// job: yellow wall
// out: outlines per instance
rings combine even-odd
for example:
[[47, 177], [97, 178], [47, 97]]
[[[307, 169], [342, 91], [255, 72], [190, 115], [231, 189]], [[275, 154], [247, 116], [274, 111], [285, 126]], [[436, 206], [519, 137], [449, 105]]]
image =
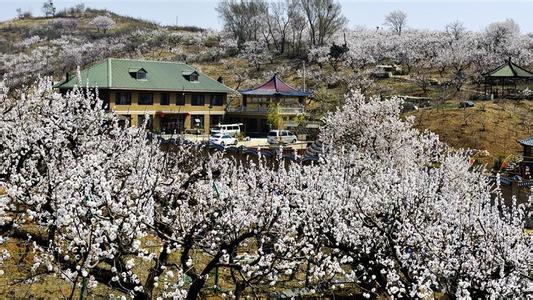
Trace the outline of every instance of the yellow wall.
[[[153, 96], [153, 105], [138, 105], [139, 93], [144, 91], [117, 91], [111, 90], [109, 93], [109, 103], [110, 109], [118, 114], [131, 116], [131, 126], [138, 126], [138, 116], [147, 114], [153, 116], [153, 125], [154, 129], [159, 129], [159, 120], [158, 113], [162, 112], [166, 114], [184, 114], [188, 113], [185, 118], [185, 128], [189, 129], [191, 125], [191, 115], [204, 115], [204, 131], [209, 133], [210, 123], [209, 116], [218, 115], [224, 115], [226, 105], [227, 95], [223, 94], [223, 106], [213, 106], [209, 110], [211, 95], [217, 93], [203, 93], [205, 101], [203, 106], [195, 106], [191, 105], [192, 93], [185, 92], [185, 105], [176, 105], [176, 96], [177, 92], [164, 92], [169, 94], [170, 98], [170, 105], [160, 105], [160, 91], [145, 91], [152, 92]], [[131, 92], [131, 105], [115, 105], [116, 92]]]

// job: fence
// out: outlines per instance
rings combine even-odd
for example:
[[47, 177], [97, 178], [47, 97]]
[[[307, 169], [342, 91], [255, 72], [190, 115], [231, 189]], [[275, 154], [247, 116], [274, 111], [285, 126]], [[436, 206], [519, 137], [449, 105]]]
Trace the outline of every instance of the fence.
[[[267, 114], [270, 108], [266, 107], [254, 107], [242, 106], [238, 106], [236, 107], [226, 107], [226, 111], [232, 113], [248, 113], [263, 114]], [[284, 114], [300, 114], [305, 112], [304, 108], [300, 107], [281, 107], [279, 108], [278, 109], [278, 113], [283, 115]]]
[[529, 187], [533, 187], [533, 180], [529, 180], [525, 181], [520, 181], [517, 183], [518, 187], [522, 188]]

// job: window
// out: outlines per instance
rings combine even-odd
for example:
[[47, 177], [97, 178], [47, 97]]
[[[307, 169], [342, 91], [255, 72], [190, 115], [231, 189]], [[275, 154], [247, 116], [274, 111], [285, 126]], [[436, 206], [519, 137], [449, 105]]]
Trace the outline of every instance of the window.
[[153, 94], [151, 93], [144, 92], [139, 94], [138, 104], [141, 105], [153, 105]]
[[125, 128], [126, 126], [130, 126], [131, 122], [131, 116], [129, 115], [120, 115], [119, 118], [118, 122], [118, 126], [121, 128]]
[[[138, 126], [141, 127], [145, 125], [145, 115], [138, 115]], [[149, 115], [148, 118], [145, 129], [152, 129], [152, 117], [153, 116]]]
[[210, 127], [213, 127], [218, 128], [219, 131], [220, 129], [217, 125], [221, 123], [222, 121], [222, 116], [220, 115], [211, 115], [210, 118]]
[[195, 129], [196, 128], [203, 128], [204, 126], [204, 115], [192, 115], [191, 118], [191, 128]]
[[170, 100], [169, 98], [169, 94], [167, 93], [161, 93], [160, 96], [160, 104], [163, 105], [168, 105], [170, 104], [169, 100]]
[[137, 80], [146, 80], [146, 72], [144, 70], [141, 70], [137, 71]]
[[193, 94], [192, 96], [191, 105], [196, 106], [203, 106], [205, 103], [205, 96], [202, 94]]
[[199, 80], [198, 74], [196, 73], [192, 73], [189, 77], [191, 82], [198, 82]]
[[214, 106], [222, 106], [223, 104], [223, 100], [224, 98], [222, 94], [213, 94], [215, 95], [211, 95], [211, 105]]
[[118, 105], [131, 105], [131, 93], [129, 92], [117, 92], [115, 96], [115, 104]]
[[185, 94], [183, 93], [177, 93], [176, 98], [176, 105], [181, 106], [185, 105]]

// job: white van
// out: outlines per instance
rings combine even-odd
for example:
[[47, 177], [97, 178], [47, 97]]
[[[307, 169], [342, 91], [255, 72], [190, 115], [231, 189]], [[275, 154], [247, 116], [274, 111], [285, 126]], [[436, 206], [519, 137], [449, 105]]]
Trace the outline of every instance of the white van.
[[267, 142], [270, 144], [278, 144], [282, 143], [283, 144], [296, 143], [297, 141], [297, 136], [293, 133], [287, 130], [271, 130], [268, 134], [267, 138]]
[[211, 128], [211, 134], [219, 134], [235, 136], [239, 135], [241, 131], [240, 126], [244, 124], [240, 123], [237, 123], [235, 124], [219, 124]]

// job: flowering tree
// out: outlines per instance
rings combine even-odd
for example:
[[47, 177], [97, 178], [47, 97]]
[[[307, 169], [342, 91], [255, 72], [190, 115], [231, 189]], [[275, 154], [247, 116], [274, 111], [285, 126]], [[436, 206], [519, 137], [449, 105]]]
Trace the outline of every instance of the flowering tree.
[[272, 55], [269, 50], [265, 42], [259, 41], [252, 41], [244, 43], [244, 48], [240, 55], [240, 56], [244, 58], [248, 61], [250, 65], [255, 67], [258, 72], [262, 64], [264, 64], [272, 60]]
[[475, 40], [469, 37], [466, 37], [458, 40], [452, 39], [447, 46], [442, 48], [437, 52], [436, 65], [438, 65], [440, 70], [451, 69], [453, 76], [451, 82], [458, 92], [461, 88], [466, 83], [467, 77], [467, 72], [473, 63], [475, 58], [474, 53], [475, 46], [471, 44], [475, 44]]
[[19, 42], [15, 44], [16, 47], [25, 48], [29, 48], [34, 45], [42, 41], [40, 37], [36, 35], [37, 36], [32, 36]]
[[[341, 274], [360, 287], [367, 298], [385, 294], [396, 297], [427, 297], [438, 291], [458, 297], [516, 297], [524, 294], [530, 283], [532, 248], [533, 239], [523, 234], [525, 207], [505, 207], [500, 193], [492, 200], [491, 189], [482, 173], [472, 169], [465, 154], [447, 149], [433, 134], [412, 129], [409, 120], [404, 121], [399, 118], [401, 100], [395, 99], [380, 101], [374, 98], [368, 99], [357, 92], [348, 98], [342, 108], [326, 116], [320, 137], [326, 145], [323, 163], [311, 178], [306, 178], [310, 192], [304, 191], [312, 209], [306, 227], [310, 251], [314, 253], [323, 247], [331, 248], [328, 260], [316, 262], [315, 273], [334, 279], [334, 274]], [[324, 184], [320, 178], [336, 184]]]
[[[227, 268], [233, 271], [237, 294], [256, 283], [276, 282], [278, 275], [296, 268], [289, 259], [279, 259], [290, 250], [289, 203], [283, 198], [285, 177], [274, 170], [251, 166], [247, 170], [231, 160], [216, 158], [199, 158], [187, 148], [176, 149], [180, 156], [161, 151], [158, 144], [149, 142], [143, 129], [120, 128], [117, 117], [102, 108], [103, 102], [94, 94], [76, 89], [64, 96], [53, 92], [47, 80], [35, 87], [34, 93], [18, 99], [8, 99], [1, 103], [0, 184], [8, 194], [0, 200], [2, 242], [6, 237], [26, 240], [34, 246], [36, 253], [30, 277], [57, 273], [72, 284], [71, 296], [79, 285], [90, 287], [102, 284], [139, 298], [151, 298], [155, 292], [167, 297], [196, 299], [206, 283], [210, 273], [216, 268]], [[187, 291], [182, 290], [183, 280], [182, 271], [193, 280]], [[209, 259], [205, 265], [199, 262], [193, 251]], [[179, 261], [169, 259], [172, 254], [179, 255]], [[250, 181], [241, 181], [240, 177], [248, 177]], [[147, 276], [142, 273], [142, 269], [148, 270]]]
[[[42, 81], [35, 89], [34, 93], [17, 100], [9, 99], [1, 104], [1, 130], [2, 144], [0, 148], [2, 184], [7, 193], [6, 201], [2, 203], [2, 236], [24, 239], [33, 244], [35, 255], [31, 276], [56, 273], [73, 284], [71, 295], [81, 282], [90, 287], [99, 282], [132, 295], [142, 295], [149, 292], [153, 285], [141, 283], [135, 265], [133, 257], [151, 260], [154, 254], [142, 247], [142, 238], [147, 235], [148, 226], [153, 223], [153, 195], [154, 187], [160, 179], [155, 172], [161, 156], [157, 146], [146, 142], [144, 131], [134, 129], [123, 130], [118, 125], [118, 118], [102, 109], [103, 103], [93, 94], [86, 94], [80, 90], [62, 96], [52, 91], [49, 81]], [[32, 233], [29, 228], [37, 228], [39, 233]]]
[[[196, 167], [189, 177], [180, 185], [172, 186], [175, 192], [166, 201], [157, 203], [157, 220], [159, 236], [168, 243], [169, 247], [180, 251], [179, 265], [192, 280], [187, 295], [187, 299], [196, 299], [209, 278], [209, 274], [217, 268], [225, 268], [230, 270], [235, 284], [235, 295], [238, 296], [246, 287], [254, 289], [254, 284], [275, 283], [281, 275], [296, 269], [298, 260], [291, 259], [291, 241], [294, 237], [294, 228], [290, 226], [291, 214], [289, 199], [282, 196], [288, 192], [284, 183], [288, 178], [285, 172], [252, 165], [245, 168], [231, 160], [222, 160], [218, 164], [213, 160]], [[201, 251], [207, 259], [200, 262], [192, 256], [192, 251]], [[249, 178], [245, 182], [240, 178]]]
[[323, 68], [325, 64], [329, 61], [329, 47], [325, 46], [320, 46], [318, 47], [314, 47], [310, 49], [307, 57], [310, 62], [313, 62], [317, 64], [322, 68]]
[[91, 20], [89, 24], [95, 27], [98, 31], [102, 30], [104, 33], [113, 28], [116, 24], [114, 20], [108, 16], [98, 16]]
[[[500, 192], [493, 195], [483, 173], [472, 168], [465, 153], [448, 148], [433, 134], [412, 129], [412, 120], [400, 118], [400, 99], [366, 98], [358, 92], [348, 95], [339, 109], [326, 115], [320, 135], [324, 148], [320, 163], [308, 166], [259, 161], [240, 162], [226, 157], [202, 155], [202, 148], [179, 146], [163, 150], [159, 144], [150, 140], [142, 128], [121, 128], [116, 116], [102, 108], [103, 103], [93, 92], [76, 89], [64, 95], [56, 94], [46, 80], [32, 87], [32, 92], [17, 99], [2, 97], [0, 107], [0, 185], [7, 194], [0, 199], [0, 240], [17, 239], [29, 243], [35, 252], [29, 277], [56, 274], [72, 284], [71, 296], [79, 288], [101, 284], [140, 299], [158, 297], [195, 299], [206, 290], [212, 273], [221, 268], [231, 275], [234, 296], [240, 297], [247, 289], [252, 292], [272, 291], [272, 286], [288, 281], [316, 293], [329, 292], [339, 287], [352, 287], [368, 297], [378, 296], [424, 298], [438, 292], [457, 297], [518, 297], [525, 294], [530, 283], [533, 237], [522, 234], [526, 207], [514, 205], [506, 207]], [[10, 254], [2, 250], [0, 262]]]

